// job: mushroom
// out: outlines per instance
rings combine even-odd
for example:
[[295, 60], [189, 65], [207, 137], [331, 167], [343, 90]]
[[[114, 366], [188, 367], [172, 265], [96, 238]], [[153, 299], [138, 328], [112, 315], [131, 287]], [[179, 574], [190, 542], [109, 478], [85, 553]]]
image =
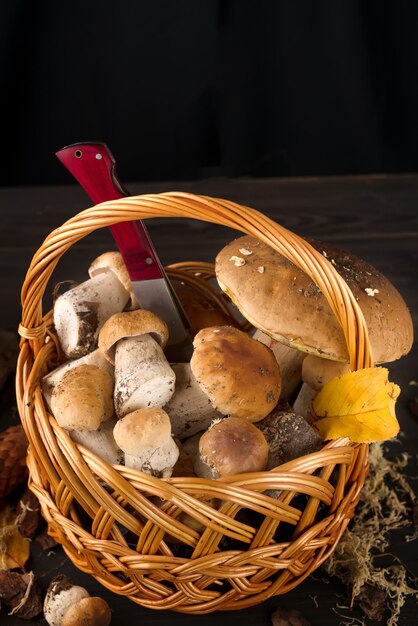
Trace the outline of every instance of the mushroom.
[[113, 272], [101, 273], [71, 289], [57, 298], [54, 305], [53, 318], [58, 338], [63, 351], [67, 358], [78, 358], [90, 352], [96, 347], [99, 330], [107, 319], [115, 313], [123, 310], [129, 298], [129, 294], [117, 277]]
[[284, 344], [279, 342], [257, 328], [253, 335], [253, 338], [268, 346], [272, 351], [280, 367], [281, 377], [281, 385], [280, 400], [288, 400], [297, 388], [301, 381], [302, 375], [302, 364], [306, 356], [305, 354], [296, 349], [291, 348]]
[[88, 271], [91, 278], [100, 274], [113, 273], [119, 280], [125, 289], [129, 294], [130, 299], [128, 303], [128, 308], [132, 310], [139, 308], [139, 304], [133, 290], [131, 280], [120, 252], [114, 251], [110, 251], [102, 254], [95, 259], [91, 264]]
[[269, 415], [262, 420], [256, 423], [256, 427], [264, 434], [269, 447], [268, 462], [267, 460], [266, 470], [270, 470], [282, 464], [304, 455], [309, 454], [318, 450], [323, 446], [323, 441], [314, 428], [301, 416], [296, 414], [294, 410], [285, 402], [281, 402]]
[[44, 399], [48, 407], [51, 408], [51, 395], [55, 386], [61, 381], [63, 377], [69, 370], [79, 366], [80, 365], [94, 365], [107, 372], [113, 377], [114, 373], [114, 367], [104, 356], [102, 352], [98, 349], [78, 359], [71, 360], [66, 362], [52, 371], [42, 379], [41, 386]]
[[194, 340], [194, 351], [191, 361], [191, 369], [197, 381], [208, 397], [213, 407], [224, 415], [244, 418], [252, 423], [268, 415], [278, 402], [281, 385], [280, 369], [271, 350], [245, 333], [231, 326], [205, 328], [197, 334]]
[[[228, 244], [218, 255], [216, 261], [216, 272], [218, 283], [238, 307], [243, 315], [257, 328], [278, 341], [307, 353], [337, 361], [348, 362], [348, 353], [343, 332], [328, 303], [320, 290], [308, 276], [282, 255], [260, 241], [250, 236], [244, 236]], [[383, 275], [370, 265], [351, 254], [319, 242], [310, 241], [311, 245], [324, 255], [348, 284], [362, 311], [368, 328], [373, 360], [378, 364], [398, 359], [410, 350], [413, 338], [412, 320], [406, 304], [396, 289]], [[245, 262], [237, 267], [232, 258], [240, 255]], [[245, 255], [239, 250], [246, 250]]]
[[199, 456], [196, 460], [195, 465], [196, 475], [212, 479], [221, 479], [227, 476], [249, 472], [263, 471], [266, 467], [269, 451], [268, 445], [262, 432], [253, 423], [238, 417], [231, 417], [215, 422], [199, 439]]
[[86, 589], [80, 586], [73, 584], [70, 579], [63, 575], [59, 575], [52, 580], [47, 592], [44, 603], [44, 615], [47, 622], [50, 626], [109, 626], [111, 619], [111, 612], [109, 606], [102, 598], [96, 597], [91, 597]]
[[[216, 272], [219, 285], [227, 293], [243, 314], [253, 325], [274, 339], [300, 351], [333, 361], [347, 363], [349, 359], [344, 334], [327, 301], [321, 291], [308, 276], [282, 255], [253, 237], [246, 236], [229, 243], [218, 255], [216, 261]], [[374, 363], [384, 363], [398, 359], [410, 350], [413, 338], [412, 320], [406, 304], [394, 286], [376, 269], [349, 253], [331, 247], [327, 244], [311, 241], [312, 246], [324, 255], [348, 284], [362, 311], [367, 325]], [[301, 393], [294, 406], [298, 413], [306, 413], [315, 391], [303, 385]], [[304, 360], [305, 377], [309, 365], [320, 364], [320, 360]], [[327, 365], [328, 371], [336, 376], [340, 371], [339, 366]], [[233, 260], [240, 254], [243, 262], [239, 264]]]
[[99, 339], [99, 347], [110, 362], [115, 364], [115, 384], [114, 395], [115, 409], [119, 418], [137, 409], [152, 406], [164, 406], [173, 395], [175, 386], [175, 374], [162, 351], [168, 340], [168, 331], [166, 323], [150, 311], [140, 309], [133, 311], [115, 314], [106, 322], [100, 332]]
[[349, 372], [350, 370], [349, 364], [318, 357], [314, 355], [309, 355], [303, 360], [302, 371], [302, 376], [303, 384], [293, 406], [295, 412], [304, 417], [309, 419], [312, 402], [315, 397], [325, 384], [329, 382], [333, 378]]
[[111, 419], [114, 412], [112, 395], [113, 387], [113, 379], [109, 373], [93, 365], [82, 364], [67, 371], [63, 376], [60, 382], [54, 387], [51, 397], [51, 409], [59, 425], [69, 431], [70, 437], [75, 441], [85, 446], [110, 464], [118, 464], [121, 454], [113, 438], [113, 423]]
[[179, 450], [171, 435], [171, 426], [169, 417], [165, 411], [159, 407], [136, 409], [118, 421], [114, 428], [114, 437], [118, 445], [125, 453], [125, 466], [159, 477], [170, 477], [179, 456]]
[[206, 394], [197, 382], [193, 374], [189, 363], [175, 363], [171, 365], [176, 377], [174, 394], [164, 408], [170, 417], [173, 434], [181, 439], [189, 437], [202, 430], [206, 430], [210, 425], [214, 419], [222, 417], [222, 414], [215, 410], [212, 406]]

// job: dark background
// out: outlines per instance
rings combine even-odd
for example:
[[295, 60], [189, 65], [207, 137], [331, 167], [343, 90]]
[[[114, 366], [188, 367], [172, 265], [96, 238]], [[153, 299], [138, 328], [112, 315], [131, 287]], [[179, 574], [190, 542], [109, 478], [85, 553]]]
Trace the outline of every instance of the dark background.
[[130, 0], [46, 1], [2, 0], [0, 6], [0, 70], [2, 113], [0, 185], [70, 183], [71, 177], [54, 157], [54, 152], [66, 144], [89, 139], [107, 142], [117, 158], [122, 180], [188, 180], [212, 176], [300, 176], [415, 171], [418, 165], [418, 3], [413, 0], [277, 0]]

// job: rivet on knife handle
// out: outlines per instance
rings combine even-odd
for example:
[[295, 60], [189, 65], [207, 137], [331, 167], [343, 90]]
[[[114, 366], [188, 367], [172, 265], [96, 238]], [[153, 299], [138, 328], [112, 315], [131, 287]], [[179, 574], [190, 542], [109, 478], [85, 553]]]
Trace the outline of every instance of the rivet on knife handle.
[[[133, 221], [112, 225], [110, 229], [121, 253], [130, 276], [135, 294], [142, 308], [151, 310], [165, 320], [169, 328], [170, 334], [169, 343], [165, 350], [168, 359], [173, 362], [190, 360], [193, 348], [189, 331], [190, 324], [166, 275], [143, 222]], [[121, 198], [130, 195], [118, 179], [116, 173], [116, 162], [106, 144], [83, 142], [64, 147], [56, 153], [57, 157], [73, 175], [95, 204], [109, 200]]]

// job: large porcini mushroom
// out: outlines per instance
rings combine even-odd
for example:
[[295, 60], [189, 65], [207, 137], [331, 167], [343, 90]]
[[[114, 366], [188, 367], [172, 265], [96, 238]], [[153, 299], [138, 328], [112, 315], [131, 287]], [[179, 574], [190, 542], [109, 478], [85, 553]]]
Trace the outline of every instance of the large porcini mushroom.
[[125, 289], [129, 294], [130, 300], [128, 304], [129, 309], [138, 309], [139, 305], [135, 294], [133, 290], [131, 280], [121, 254], [116, 251], [109, 251], [102, 254], [92, 261], [88, 271], [91, 278], [98, 275], [112, 272], [117, 277]]
[[115, 379], [114, 400], [116, 412], [119, 418], [137, 409], [152, 406], [164, 406], [173, 395], [175, 386], [175, 375], [166, 358], [163, 351], [168, 339], [168, 329], [166, 323], [150, 311], [140, 309], [113, 315], [104, 325], [100, 332], [99, 339], [99, 347], [110, 361], [115, 364]]
[[170, 477], [179, 456], [179, 450], [171, 435], [171, 426], [169, 417], [165, 411], [158, 407], [151, 407], [136, 410], [119, 420], [114, 427], [114, 435], [116, 442], [125, 453], [125, 465], [151, 475], [162, 477]]
[[281, 380], [279, 366], [270, 349], [263, 344], [253, 339], [243, 332], [232, 326], [205, 328], [197, 334], [194, 340], [194, 351], [191, 361], [191, 369], [197, 381], [215, 408], [224, 415], [244, 418], [251, 422], [258, 421], [270, 413], [279, 400]]
[[[308, 276], [282, 255], [253, 237], [244, 236], [228, 244], [218, 255], [216, 261], [216, 272], [219, 285], [230, 297], [247, 319], [264, 333], [288, 346], [330, 361], [347, 363], [349, 359], [343, 331], [323, 294]], [[323, 254], [347, 283], [362, 310], [367, 326], [374, 363], [384, 363], [398, 359], [410, 350], [413, 338], [412, 320], [408, 308], [397, 290], [384, 276], [373, 267], [349, 253], [333, 248], [327, 244], [311, 241], [312, 246]], [[297, 412], [306, 413], [315, 391], [303, 385], [302, 396], [296, 403]], [[341, 373], [338, 364], [328, 366], [328, 374], [334, 367], [334, 375]]]
[[93, 365], [82, 364], [67, 371], [57, 385], [53, 389], [50, 402], [52, 411], [59, 425], [69, 431], [70, 437], [90, 450], [109, 463], [114, 464], [119, 462], [121, 452], [117, 447], [113, 437], [113, 423], [111, 419], [114, 413], [113, 398], [113, 378], [109, 373]]
[[250, 472], [263, 471], [266, 467], [269, 451], [268, 445], [262, 432], [253, 423], [238, 417], [231, 417], [215, 422], [199, 439], [199, 462], [195, 464], [196, 475], [212, 479], [221, 479], [227, 476]]
[[90, 352], [96, 347], [99, 330], [107, 319], [115, 313], [123, 310], [129, 299], [129, 294], [117, 277], [113, 272], [106, 272], [97, 275], [71, 289], [58, 297], [54, 304], [53, 315], [54, 323], [61, 347], [67, 358], [78, 358]]
[[[282, 255], [253, 237], [244, 236], [228, 244], [218, 255], [216, 261], [216, 272], [218, 283], [249, 321], [257, 328], [278, 341], [307, 353], [337, 361], [348, 362], [348, 353], [343, 332], [328, 303], [320, 290], [307, 275]], [[384, 363], [398, 359], [410, 350], [413, 337], [412, 321], [408, 308], [397, 290], [384, 276], [373, 267], [351, 254], [319, 242], [310, 241], [311, 245], [324, 255], [348, 284], [363, 313], [368, 329], [374, 363]], [[235, 257], [242, 259], [243, 263], [234, 261]]]

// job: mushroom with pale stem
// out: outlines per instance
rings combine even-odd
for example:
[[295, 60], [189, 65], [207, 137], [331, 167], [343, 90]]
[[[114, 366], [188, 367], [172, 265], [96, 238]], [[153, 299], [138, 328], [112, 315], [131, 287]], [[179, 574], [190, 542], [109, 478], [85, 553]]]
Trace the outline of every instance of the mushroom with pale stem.
[[[244, 236], [228, 244], [218, 255], [216, 261], [216, 271], [218, 283], [238, 307], [243, 315], [255, 326], [271, 337], [291, 347], [322, 358], [347, 363], [349, 359], [344, 333], [322, 292], [305, 273], [283, 256], [262, 242], [250, 236]], [[398, 359], [410, 350], [413, 339], [412, 321], [408, 308], [397, 290], [384, 276], [373, 267], [351, 254], [319, 242], [310, 241], [311, 245], [327, 259], [346, 282], [363, 313], [367, 325], [372, 357], [375, 363], [384, 363]], [[303, 396], [296, 404], [299, 413], [312, 399], [312, 392], [305, 387], [302, 391]], [[236, 258], [242, 259], [238, 264]]]
[[88, 271], [91, 278], [98, 275], [112, 272], [119, 280], [125, 289], [129, 294], [129, 299], [128, 308], [132, 310], [139, 308], [139, 304], [133, 290], [131, 280], [121, 254], [116, 251], [108, 251], [97, 257], [91, 264]]
[[172, 363], [171, 365], [176, 377], [174, 394], [164, 408], [170, 417], [173, 434], [181, 439], [189, 437], [202, 430], [206, 430], [213, 420], [224, 416], [213, 408], [206, 394], [197, 382], [193, 374], [189, 363]]
[[281, 381], [279, 365], [270, 349], [263, 344], [253, 339], [243, 332], [231, 326], [205, 328], [197, 334], [194, 340], [194, 351], [191, 361], [191, 369], [197, 381], [215, 408], [224, 415], [244, 418], [251, 422], [258, 421], [270, 413], [279, 400]]
[[96, 347], [99, 330], [107, 319], [115, 313], [123, 310], [129, 299], [129, 294], [117, 277], [113, 272], [105, 272], [97, 275], [71, 289], [58, 297], [54, 304], [53, 313], [54, 324], [61, 347], [67, 358], [78, 358], [90, 352]]
[[94, 365], [107, 372], [113, 377], [114, 375], [114, 366], [108, 361], [100, 350], [97, 349], [78, 359], [71, 360], [64, 363], [42, 378], [41, 386], [44, 399], [48, 407], [51, 408], [51, 397], [54, 387], [61, 381], [63, 377], [69, 370], [79, 366], [80, 365]]
[[238, 417], [231, 417], [215, 422], [199, 439], [199, 456], [196, 460], [195, 469], [197, 476], [213, 479], [220, 479], [224, 477], [242, 473], [263, 471], [266, 467], [269, 451], [268, 445], [262, 432], [253, 423]]
[[91, 597], [87, 590], [80, 586], [73, 584], [70, 579], [63, 575], [59, 575], [52, 580], [47, 592], [44, 603], [44, 615], [49, 626], [109, 626], [111, 619], [111, 612], [109, 606], [102, 598], [96, 597]]
[[114, 399], [116, 414], [121, 417], [137, 409], [153, 406], [164, 406], [171, 398], [174, 392], [175, 384], [175, 375], [166, 358], [163, 351], [168, 339], [168, 329], [166, 323], [150, 311], [141, 309], [113, 315], [104, 325], [100, 332], [99, 339], [99, 347], [109, 361], [115, 364], [115, 380]]
[[51, 409], [59, 425], [69, 431], [70, 437], [76, 442], [81, 444], [110, 464], [118, 464], [121, 454], [113, 438], [113, 423], [111, 419], [114, 413], [112, 394], [113, 390], [113, 378], [109, 373], [93, 365], [84, 364], [68, 370], [53, 390], [51, 397]]
[[116, 442], [125, 454], [125, 466], [159, 477], [170, 477], [179, 456], [179, 450], [172, 437], [170, 419], [166, 412], [159, 407], [151, 407], [136, 410], [119, 420], [114, 427], [114, 435]]

